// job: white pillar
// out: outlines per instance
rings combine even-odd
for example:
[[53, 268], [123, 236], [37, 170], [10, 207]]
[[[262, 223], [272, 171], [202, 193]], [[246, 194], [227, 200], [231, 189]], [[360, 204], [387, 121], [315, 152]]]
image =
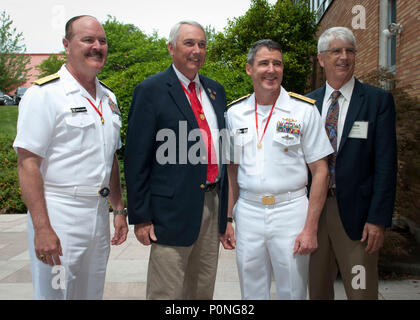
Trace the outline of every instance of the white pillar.
[[388, 40], [383, 33], [383, 30], [387, 29], [388, 25], [388, 0], [380, 0], [379, 17], [379, 53], [378, 58], [379, 56], [379, 62], [378, 60], [379, 67], [387, 67], [387, 40]]

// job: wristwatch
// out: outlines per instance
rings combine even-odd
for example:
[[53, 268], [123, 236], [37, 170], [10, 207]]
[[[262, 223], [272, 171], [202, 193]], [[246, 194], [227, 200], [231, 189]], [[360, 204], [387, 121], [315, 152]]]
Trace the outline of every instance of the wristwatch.
[[124, 210], [114, 210], [113, 212], [114, 216], [118, 215], [122, 215], [126, 216], [128, 215], [127, 208], [122, 209]]
[[233, 218], [231, 217], [227, 217], [227, 222], [231, 222], [232, 223], [233, 222]]

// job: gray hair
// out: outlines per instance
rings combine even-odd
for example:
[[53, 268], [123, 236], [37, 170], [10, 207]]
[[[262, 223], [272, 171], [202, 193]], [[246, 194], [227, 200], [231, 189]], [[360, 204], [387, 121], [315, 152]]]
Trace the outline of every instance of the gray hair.
[[201, 24], [200, 24], [197, 22], [188, 20], [184, 20], [179, 22], [173, 26], [170, 32], [169, 37], [168, 43], [171, 43], [174, 48], [176, 47], [176, 42], [178, 38], [179, 34], [179, 30], [181, 26], [185, 24], [189, 25], [198, 26], [203, 32], [205, 34], [206, 40], [207, 42], [207, 36], [205, 31]]
[[268, 48], [271, 52], [271, 50], [276, 50], [282, 52], [282, 50], [280, 44], [270, 39], [265, 39], [257, 41], [256, 42], [252, 44], [251, 48], [249, 50], [247, 57], [247, 63], [251, 65], [253, 65], [257, 52], [263, 47], [264, 47]]
[[356, 41], [353, 32], [349, 29], [345, 27], [333, 27], [324, 31], [321, 35], [318, 41], [317, 50], [318, 48], [318, 53], [321, 53], [329, 49], [330, 42], [334, 40], [335, 39], [341, 40], [343, 42], [351, 42], [356, 50]]

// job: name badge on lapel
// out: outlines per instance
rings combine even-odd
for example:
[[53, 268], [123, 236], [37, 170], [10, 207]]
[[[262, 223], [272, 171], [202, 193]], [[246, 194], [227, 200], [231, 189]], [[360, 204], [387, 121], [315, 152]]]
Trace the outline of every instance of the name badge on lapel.
[[368, 133], [368, 122], [366, 121], [355, 121], [351, 130], [348, 137], [350, 138], [363, 139], [367, 139]]
[[73, 114], [74, 113], [80, 113], [87, 112], [87, 108], [85, 107], [77, 107], [73, 108], [70, 108]]

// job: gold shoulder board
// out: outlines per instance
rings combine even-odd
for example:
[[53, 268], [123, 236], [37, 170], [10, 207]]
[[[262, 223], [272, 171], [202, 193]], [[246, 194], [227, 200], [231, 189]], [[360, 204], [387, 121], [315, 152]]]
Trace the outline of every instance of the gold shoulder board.
[[307, 102], [311, 104], [315, 104], [316, 100], [309, 98], [293, 92], [289, 92], [289, 94], [290, 96], [303, 101]]
[[99, 81], [101, 85], [102, 85], [106, 88], [108, 89], [112, 92], [114, 91], [103, 82], [101, 81]]
[[229, 107], [247, 98], [251, 96], [251, 94], [248, 94], [240, 98], [233, 101], [226, 106]]
[[54, 80], [59, 79], [60, 75], [57, 73], [50, 75], [39, 79], [32, 82], [34, 83], [40, 86], [41, 86]]

